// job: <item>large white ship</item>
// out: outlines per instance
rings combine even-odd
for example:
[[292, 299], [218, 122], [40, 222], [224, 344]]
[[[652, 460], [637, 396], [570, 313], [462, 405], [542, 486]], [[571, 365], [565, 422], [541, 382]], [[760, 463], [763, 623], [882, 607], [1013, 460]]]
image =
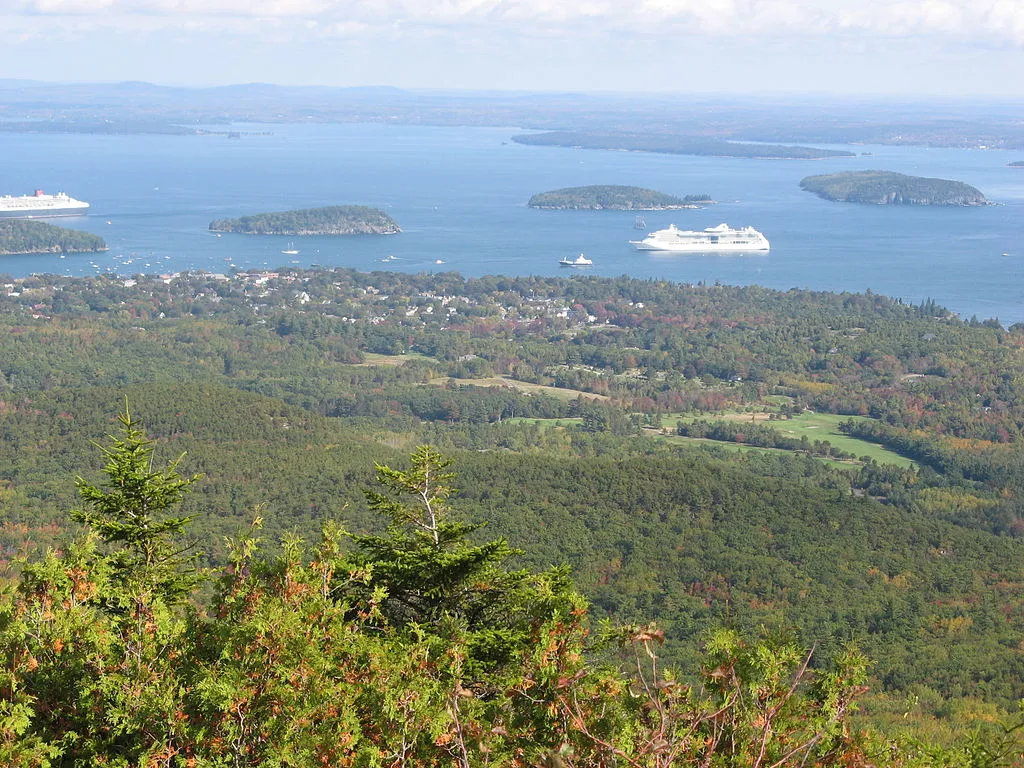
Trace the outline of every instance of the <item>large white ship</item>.
[[82, 214], [90, 207], [89, 203], [77, 200], [62, 192], [55, 194], [47, 194], [42, 190], [38, 189], [31, 195], [14, 196], [10, 195], [0, 196], [0, 216], [7, 217], [22, 217], [29, 218], [63, 216]]
[[733, 229], [724, 223], [701, 231], [681, 230], [672, 225], [665, 229], [650, 233], [641, 241], [629, 241], [639, 250], [682, 252], [739, 252], [768, 251], [770, 247], [769, 241], [762, 233], [749, 226], [741, 229]]

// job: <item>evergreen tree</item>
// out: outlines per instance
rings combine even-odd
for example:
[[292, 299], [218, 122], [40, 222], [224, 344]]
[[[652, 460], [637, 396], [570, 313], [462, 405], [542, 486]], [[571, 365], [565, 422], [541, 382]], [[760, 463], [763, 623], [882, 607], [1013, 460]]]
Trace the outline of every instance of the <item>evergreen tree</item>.
[[70, 516], [90, 529], [113, 550], [107, 556], [111, 580], [120, 586], [120, 592], [109, 601], [110, 608], [123, 609], [137, 600], [148, 604], [158, 600], [170, 605], [180, 602], [191, 594], [199, 579], [195, 564], [198, 554], [188, 554], [191, 547], [180, 543], [176, 538], [183, 534], [192, 517], [169, 516], [169, 511], [181, 502], [184, 495], [199, 476], [183, 477], [176, 471], [184, 453], [160, 470], [153, 467], [154, 442], [144, 435], [137, 420], [133, 419], [126, 400], [124, 412], [118, 416], [121, 428], [119, 436], [110, 436], [110, 447], [98, 446], [108, 461], [102, 469], [107, 481], [98, 486], [79, 476], [75, 483], [87, 508], [73, 511]]
[[405, 471], [378, 464], [376, 468], [380, 490], [364, 491], [370, 507], [390, 520], [384, 536], [351, 536], [358, 548], [351, 558], [353, 566], [369, 574], [361, 590], [361, 602], [366, 605], [375, 593], [384, 595], [375, 607], [389, 627], [463, 637], [468, 649], [467, 671], [473, 675], [509, 661], [528, 641], [534, 623], [571, 606], [572, 594], [566, 569], [554, 569], [542, 574], [504, 568], [506, 561], [520, 553], [502, 538], [475, 545], [469, 537], [483, 526], [454, 520], [447, 502], [455, 490], [451, 484], [455, 474], [449, 471], [452, 462], [429, 446], [421, 446], [411, 455], [411, 468]]

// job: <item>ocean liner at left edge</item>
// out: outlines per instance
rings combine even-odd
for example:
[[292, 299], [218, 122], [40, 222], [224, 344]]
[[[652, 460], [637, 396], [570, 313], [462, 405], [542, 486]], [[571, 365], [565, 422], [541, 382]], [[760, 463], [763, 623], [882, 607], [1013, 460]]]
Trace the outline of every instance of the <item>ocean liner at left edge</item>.
[[55, 194], [48, 194], [38, 188], [33, 194], [20, 196], [6, 195], [0, 196], [0, 217], [19, 217], [28, 218], [66, 216], [83, 214], [90, 207], [89, 203], [75, 199], [63, 192]]

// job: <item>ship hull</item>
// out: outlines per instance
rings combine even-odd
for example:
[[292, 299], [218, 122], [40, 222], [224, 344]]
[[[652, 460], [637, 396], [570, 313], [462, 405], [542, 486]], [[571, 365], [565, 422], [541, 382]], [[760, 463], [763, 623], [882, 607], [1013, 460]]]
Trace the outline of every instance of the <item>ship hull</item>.
[[686, 244], [667, 244], [661, 245], [649, 244], [642, 241], [630, 241], [636, 250], [687, 253], [736, 252], [766, 252], [770, 250], [770, 245], [744, 244], [714, 244], [710, 243]]
[[85, 215], [88, 211], [88, 207], [82, 208], [61, 209], [11, 210], [0, 210], [0, 218], [47, 218], [77, 216]]

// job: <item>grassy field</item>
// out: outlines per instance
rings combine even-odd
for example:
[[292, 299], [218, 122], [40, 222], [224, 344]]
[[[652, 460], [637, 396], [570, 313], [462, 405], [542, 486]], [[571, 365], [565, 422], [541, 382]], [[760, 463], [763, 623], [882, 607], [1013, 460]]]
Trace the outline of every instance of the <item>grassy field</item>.
[[570, 426], [582, 423], [582, 418], [574, 418], [548, 419], [544, 418], [514, 417], [503, 420], [507, 423], [530, 424], [544, 429]]
[[[805, 436], [813, 442], [826, 440], [837, 449], [853, 454], [858, 457], [867, 456], [880, 463], [909, 467], [914, 465], [913, 461], [879, 445], [845, 435], [838, 430], [838, 423], [850, 418], [864, 418], [812, 412], [808, 411], [783, 421], [770, 421], [768, 411], [758, 412], [727, 412], [719, 414], [697, 415], [691, 413], [662, 415], [661, 427], [672, 430], [679, 420], [692, 421], [698, 419], [751, 422], [770, 426], [786, 436], [798, 439]], [[453, 379], [456, 384], [481, 387], [508, 387], [527, 394], [545, 394], [563, 401], [569, 401], [581, 397], [596, 400], [608, 400], [606, 396], [575, 390], [535, 384], [504, 377], [490, 377], [475, 379]], [[414, 352], [401, 355], [387, 355], [365, 352], [363, 366], [398, 366], [410, 360], [432, 361], [429, 357]], [[760, 448], [707, 440], [728, 449], [769, 451], [782, 450]], [[525, 419], [542, 427], [560, 421], [567, 425], [579, 420], [569, 419], [553, 420]], [[698, 439], [669, 435], [662, 438], [675, 442], [693, 442]], [[440, 376], [430, 383], [442, 386], [450, 379]], [[791, 400], [782, 396], [771, 399], [775, 405]], [[653, 430], [644, 430], [649, 434], [659, 434]]]
[[[460, 385], [483, 387], [508, 387], [529, 394], [545, 394], [560, 400], [569, 401], [581, 396], [586, 399], [601, 400], [608, 400], [607, 396], [575, 390], [530, 383], [504, 377], [487, 377], [489, 378], [469, 379], [454, 378], [450, 380]], [[443, 385], [450, 379], [441, 377], [431, 382], [438, 385]]]
[[389, 355], [367, 352], [363, 354], [364, 362], [355, 365], [366, 367], [375, 366], [399, 366], [410, 360], [426, 361], [430, 362], [434, 359], [419, 353], [412, 352], [400, 355]]
[[827, 441], [836, 448], [853, 454], [858, 457], [868, 456], [879, 463], [891, 464], [904, 467], [914, 466], [914, 462], [877, 444], [848, 436], [838, 430], [838, 424], [844, 420], [865, 418], [812, 412], [808, 411], [783, 421], [769, 421], [767, 413], [726, 413], [719, 415], [670, 414], [662, 418], [662, 426], [672, 429], [679, 419], [693, 421], [701, 418], [711, 421], [722, 420], [727, 421], [748, 422], [752, 421], [777, 429], [781, 434], [798, 439], [805, 436], [811, 441]]
[[[663, 435], [646, 427], [643, 433], [681, 446], [691, 445], [698, 443], [713, 445], [728, 451], [744, 453], [744, 452], [765, 453], [793, 453], [784, 449], [760, 447], [701, 438], [693, 438], [674, 435]], [[859, 462], [843, 461], [821, 457], [815, 457], [816, 459], [832, 466], [850, 469], [860, 466]]]

